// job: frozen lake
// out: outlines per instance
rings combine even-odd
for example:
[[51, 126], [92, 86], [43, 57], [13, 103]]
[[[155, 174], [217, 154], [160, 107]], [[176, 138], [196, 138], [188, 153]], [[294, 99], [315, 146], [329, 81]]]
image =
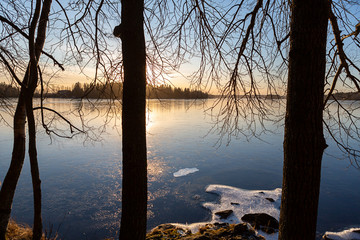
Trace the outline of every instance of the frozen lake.
[[[149, 100], [148, 105], [148, 123], [147, 127], [149, 199], [148, 204], [148, 229], [152, 228], [159, 224], [168, 222], [191, 223], [211, 220], [211, 213], [202, 206], [212, 204], [220, 200], [219, 196], [205, 192], [208, 185], [215, 184], [250, 190], [273, 190], [281, 187], [283, 154], [282, 149], [283, 136], [282, 123], [265, 122], [267, 128], [272, 131], [261, 135], [260, 139], [233, 138], [228, 145], [226, 141], [218, 145], [219, 135], [209, 130], [213, 127], [213, 120], [203, 109], [212, 106], [213, 100], [202, 101], [182, 100]], [[118, 107], [114, 107], [109, 111], [107, 104], [101, 103], [96, 110], [91, 110], [90, 104], [84, 104], [85, 124], [92, 127], [92, 132], [88, 136], [79, 135], [71, 139], [49, 138], [38, 123], [38, 154], [42, 183], [44, 228], [58, 230], [61, 239], [102, 239], [106, 237], [115, 237], [118, 232], [121, 213], [121, 127], [120, 114], [116, 118], [113, 111], [120, 111]], [[341, 153], [333, 142], [328, 138], [328, 145], [323, 158], [321, 190], [318, 218], [318, 231], [320, 235], [326, 231], [337, 231], [352, 227], [360, 227], [360, 171], [351, 166], [348, 159], [343, 159]], [[12, 215], [18, 222], [32, 223], [32, 191], [28, 157], [26, 158], [22, 174], [16, 192]], [[0, 182], [4, 179], [11, 158], [12, 140], [12, 129], [2, 120], [0, 124]], [[62, 99], [47, 99], [47, 106], [61, 111], [80, 127], [80, 121], [73, 115], [68, 112], [76, 108], [78, 102]], [[11, 118], [2, 112], [3, 117], [11, 123]], [[66, 127], [57, 122], [56, 128], [62, 129]]]

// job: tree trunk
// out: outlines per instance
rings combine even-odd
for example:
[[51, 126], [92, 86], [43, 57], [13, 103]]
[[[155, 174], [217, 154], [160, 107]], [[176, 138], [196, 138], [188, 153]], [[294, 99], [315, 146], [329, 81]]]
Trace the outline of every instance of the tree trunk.
[[[26, 139], [25, 126], [26, 116], [28, 117], [29, 125], [29, 152], [33, 185], [34, 197], [34, 216], [33, 239], [40, 239], [42, 234], [41, 207], [41, 192], [36, 150], [36, 140], [35, 123], [32, 105], [33, 95], [37, 86], [38, 80], [37, 72], [38, 70], [38, 64], [45, 41], [48, 19], [52, 0], [45, 0], [43, 1], [37, 0], [35, 9], [33, 14], [29, 31], [29, 49], [30, 61], [26, 72], [23, 79], [24, 86], [21, 89], [17, 106], [14, 117], [14, 141], [12, 157], [10, 166], [0, 191], [0, 240], [5, 240], [6, 229], [10, 218], [12, 203], [16, 187], [23, 165], [25, 154], [25, 137]], [[35, 42], [35, 33], [37, 33], [36, 38]]]
[[28, 122], [29, 148], [29, 153], [31, 172], [33, 189], [34, 207], [34, 211], [33, 234], [33, 240], [40, 240], [42, 235], [42, 228], [41, 205], [41, 182], [40, 177], [37, 157], [36, 142], [36, 131], [34, 115], [33, 110], [33, 93], [29, 92], [30, 96], [27, 97], [26, 105], [26, 109]]
[[5, 240], [6, 231], [10, 217], [13, 199], [15, 192], [16, 187], [22, 168], [24, 160], [25, 154], [25, 144], [26, 140], [25, 127], [25, 121], [26, 117], [25, 104], [24, 89], [22, 88], [17, 105], [14, 117], [14, 139], [12, 156], [11, 163], [0, 190], [0, 240]]
[[130, 240], [145, 239], [146, 231], [147, 197], [147, 164], [146, 141], [146, 117], [145, 113], [146, 101], [146, 73], [145, 44], [143, 22], [144, 0], [122, 0], [121, 23], [121, 32], [124, 74], [122, 113], [123, 174], [122, 195], [122, 211], [120, 233], [120, 240]]
[[290, 43], [287, 104], [285, 122], [283, 179], [279, 239], [315, 239], [320, 182], [322, 154], [327, 145], [323, 135], [323, 111], [326, 46], [328, 15], [329, 8], [327, 0], [293, 0], [291, 8], [292, 12], [290, 30]]

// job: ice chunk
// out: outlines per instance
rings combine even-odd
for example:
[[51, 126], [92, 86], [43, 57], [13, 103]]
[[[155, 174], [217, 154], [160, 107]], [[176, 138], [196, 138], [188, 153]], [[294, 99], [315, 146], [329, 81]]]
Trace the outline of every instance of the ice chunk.
[[181, 169], [174, 173], [173, 172], [174, 177], [180, 177], [185, 176], [189, 174], [194, 173], [200, 170], [196, 168], [183, 168], [185, 169]]
[[345, 230], [341, 232], [326, 232], [325, 235], [327, 238], [325, 239], [338, 240], [360, 240], [360, 228], [350, 228], [352, 229]]

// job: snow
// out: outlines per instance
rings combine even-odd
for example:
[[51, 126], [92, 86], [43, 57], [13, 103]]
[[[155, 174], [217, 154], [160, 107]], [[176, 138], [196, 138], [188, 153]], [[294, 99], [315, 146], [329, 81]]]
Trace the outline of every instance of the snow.
[[[211, 211], [212, 217], [210, 221], [183, 225], [181, 224], [176, 224], [177, 226], [189, 229], [194, 233], [198, 231], [200, 227], [207, 223], [224, 222], [237, 224], [242, 222], [241, 217], [248, 213], [266, 213], [279, 220], [281, 195], [281, 189], [279, 188], [272, 190], [248, 190], [222, 185], [210, 185], [206, 188], [206, 192], [214, 193], [220, 196], [219, 202], [208, 202], [203, 204], [203, 206]], [[215, 214], [216, 212], [230, 209], [234, 212], [226, 219], [220, 219], [220, 217]], [[278, 238], [278, 234], [267, 234], [261, 231], [258, 231], [259, 234], [264, 236], [267, 240], [275, 240]], [[271, 202], [265, 198], [271, 198], [275, 202]]]
[[[219, 203], [205, 203], [204, 207], [209, 209], [212, 213], [212, 218], [211, 222], [241, 223], [242, 222], [241, 218], [246, 214], [251, 213], [266, 213], [275, 218], [279, 221], [280, 212], [281, 192], [281, 188], [277, 188], [273, 190], [248, 190], [222, 185], [209, 185], [206, 189], [207, 192], [214, 193], [220, 196], [220, 200]], [[215, 215], [215, 212], [226, 210], [230, 210], [229, 209], [233, 210], [233, 214], [226, 219], [221, 219], [221, 221], [219, 216]], [[258, 231], [259, 234], [264, 236], [267, 240], [278, 239], [278, 233], [272, 234], [267, 234], [261, 231]], [[274, 199], [274, 203], [265, 198]]]
[[[206, 187], [206, 192], [217, 194], [221, 199], [217, 202], [207, 202], [202, 205], [211, 211], [211, 220], [208, 222], [201, 222], [190, 224], [173, 224], [180, 227], [188, 229], [193, 233], [197, 232], [201, 226], [203, 226], [208, 223], [222, 222], [233, 223], [233, 224], [242, 223], [241, 217], [248, 213], [266, 213], [278, 220], [280, 215], [281, 192], [281, 188], [277, 188], [273, 190], [248, 190], [222, 185], [210, 185]], [[351, 228], [351, 229], [336, 233], [334, 232], [327, 232], [325, 233], [328, 238], [332, 240], [360, 240], [360, 234], [353, 231], [360, 231], [360, 228]], [[270, 234], [265, 233], [260, 230], [256, 232], [263, 236], [268, 240], [278, 240], [278, 233]], [[222, 219], [214, 213], [225, 210], [231, 210], [234, 212], [226, 219]], [[274, 200], [274, 202], [269, 201], [268, 199]]]
[[196, 168], [183, 168], [185, 169], [181, 169], [174, 173], [173, 172], [174, 177], [180, 177], [185, 176], [189, 174], [194, 173], [200, 170]]
[[[360, 228], [350, 228], [352, 229], [345, 230], [341, 232], [326, 232], [325, 234], [327, 238], [334, 240], [360, 240]], [[353, 231], [358, 231], [358, 233], [357, 233]]]
[[[212, 213], [212, 221], [220, 221], [220, 217], [214, 214], [216, 212], [230, 209], [233, 210], [233, 214], [227, 219], [223, 222], [233, 223], [237, 223], [241, 222], [241, 217], [248, 213], [266, 213], [270, 215], [279, 220], [280, 213], [281, 187], [273, 190], [249, 190], [241, 189], [233, 187], [221, 185], [209, 185], [206, 189], [207, 192], [214, 193], [220, 196], [220, 203], [205, 203], [204, 207], [209, 209]], [[270, 202], [267, 198], [270, 198], [274, 200], [274, 202]]]

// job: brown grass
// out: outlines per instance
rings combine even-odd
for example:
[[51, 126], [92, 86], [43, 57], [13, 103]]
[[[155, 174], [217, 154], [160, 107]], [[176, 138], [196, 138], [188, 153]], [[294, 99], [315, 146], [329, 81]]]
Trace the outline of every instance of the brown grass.
[[[6, 236], [6, 240], [32, 240], [32, 229], [30, 226], [23, 224], [19, 224], [14, 221], [15, 220], [10, 220], [9, 224], [8, 225]], [[42, 240], [55, 240], [58, 238], [56, 237], [52, 238], [48, 238], [43, 235], [42, 238]]]

